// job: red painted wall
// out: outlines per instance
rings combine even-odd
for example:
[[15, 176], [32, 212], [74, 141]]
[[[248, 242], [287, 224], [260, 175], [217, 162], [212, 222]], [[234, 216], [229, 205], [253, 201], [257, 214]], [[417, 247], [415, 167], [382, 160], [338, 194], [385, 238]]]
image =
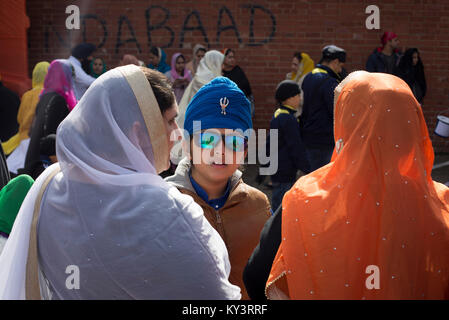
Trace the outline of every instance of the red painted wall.
[[[116, 66], [122, 55], [128, 53], [134, 54], [141, 60], [148, 62], [149, 45], [164, 46], [169, 60], [173, 53], [180, 51], [190, 58], [193, 46], [199, 42], [206, 44], [212, 49], [235, 48], [238, 64], [244, 69], [251, 83], [256, 101], [256, 115], [254, 123], [257, 128], [267, 128], [274, 109], [274, 91], [277, 83], [283, 79], [290, 68], [291, 58], [294, 51], [306, 51], [317, 63], [322, 47], [328, 44], [335, 44], [347, 50], [346, 70], [352, 71], [364, 68], [368, 56], [380, 43], [380, 37], [385, 30], [393, 31], [398, 34], [402, 47], [418, 47], [425, 66], [428, 88], [423, 108], [436, 152], [449, 152], [449, 139], [435, 137], [433, 132], [438, 114], [445, 111], [449, 114], [449, 1], [407, 0], [386, 1], [334, 0], [323, 1], [285, 0], [281, 1], [249, 0], [238, 1], [184, 0], [171, 1], [107, 0], [76, 1], [50, 0], [27, 0], [27, 13], [31, 21], [31, 26], [28, 32], [29, 46], [29, 72], [37, 61], [68, 57], [70, 46], [82, 41], [92, 42], [100, 47], [96, 53], [105, 59], [108, 67]], [[82, 18], [80, 30], [67, 30], [65, 26], [66, 15], [65, 7], [72, 4], [79, 6]], [[366, 7], [373, 4], [380, 8], [380, 30], [367, 30], [364, 23], [368, 16], [365, 12]]]
[[27, 29], [30, 23], [25, 10], [25, 0], [15, 0], [13, 1], [2, 1], [0, 5], [0, 73], [4, 85], [19, 94], [19, 96], [31, 88], [31, 81], [28, 74], [29, 68], [28, 64], [27, 35]]

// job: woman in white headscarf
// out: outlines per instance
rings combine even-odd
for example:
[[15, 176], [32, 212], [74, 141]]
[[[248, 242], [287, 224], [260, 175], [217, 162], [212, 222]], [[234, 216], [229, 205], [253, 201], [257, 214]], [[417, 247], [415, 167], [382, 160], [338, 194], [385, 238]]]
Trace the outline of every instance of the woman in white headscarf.
[[224, 59], [224, 55], [220, 52], [216, 50], [209, 50], [201, 60], [198, 67], [197, 71], [194, 77], [186, 89], [181, 100], [179, 104], [179, 115], [177, 120], [179, 127], [183, 127], [185, 111], [190, 101], [199, 89], [204, 85], [208, 83], [215, 78], [222, 75], [222, 67]]
[[[45, 299], [240, 299], [240, 289], [228, 282], [230, 268], [226, 247], [218, 234], [206, 220], [200, 207], [188, 196], [184, 196], [175, 188], [168, 185], [158, 174], [169, 166], [170, 133], [177, 128], [176, 122], [177, 106], [167, 79], [158, 72], [131, 65], [114, 69], [100, 76], [84, 95], [77, 106], [61, 124], [57, 131], [56, 148], [59, 162], [46, 169], [30, 190], [22, 206], [0, 259], [0, 299], [31, 299], [41, 297]], [[33, 218], [33, 210], [40, 216], [36, 227]], [[49, 181], [40, 203], [39, 191], [44, 189]]]
[[193, 76], [196, 72], [199, 64], [201, 60], [204, 56], [207, 51], [206, 47], [204, 45], [200, 44], [196, 44], [193, 49], [193, 51], [192, 60], [190, 61], [186, 64], [186, 68], [189, 70], [192, 75]]

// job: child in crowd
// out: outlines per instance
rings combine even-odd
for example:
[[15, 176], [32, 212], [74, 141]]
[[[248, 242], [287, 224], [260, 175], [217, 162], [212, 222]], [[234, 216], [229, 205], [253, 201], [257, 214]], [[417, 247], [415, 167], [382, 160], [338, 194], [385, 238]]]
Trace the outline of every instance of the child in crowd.
[[299, 121], [295, 116], [301, 102], [301, 90], [298, 84], [291, 80], [284, 80], [278, 84], [275, 95], [275, 98], [278, 104], [278, 109], [276, 110], [270, 123], [270, 129], [274, 129], [278, 130], [278, 170], [271, 178], [273, 184], [272, 199], [272, 203], [273, 213], [282, 203], [282, 199], [285, 193], [292, 187], [296, 180], [298, 169], [305, 173], [309, 173], [309, 163], [307, 159], [306, 151], [302, 141], [300, 132]]
[[248, 259], [259, 240], [260, 232], [270, 215], [270, 204], [265, 194], [243, 182], [241, 173], [238, 169], [248, 151], [248, 141], [243, 132], [252, 128], [250, 103], [243, 93], [234, 82], [224, 77], [218, 77], [200, 89], [191, 101], [186, 111], [184, 125], [184, 146], [189, 149], [188, 156], [180, 162], [173, 176], [166, 178], [166, 181], [177, 187], [182, 193], [190, 195], [201, 206], [208, 221], [219, 232], [227, 247], [231, 265], [230, 282], [240, 287], [242, 291], [242, 299], [248, 299], [242, 278], [242, 273]]

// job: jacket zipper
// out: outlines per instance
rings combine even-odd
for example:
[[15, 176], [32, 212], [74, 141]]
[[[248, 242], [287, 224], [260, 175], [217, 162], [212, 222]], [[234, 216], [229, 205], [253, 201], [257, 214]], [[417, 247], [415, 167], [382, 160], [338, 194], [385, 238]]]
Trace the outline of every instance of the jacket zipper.
[[215, 209], [217, 223], [220, 224], [221, 224], [221, 217], [218, 211], [216, 210]]

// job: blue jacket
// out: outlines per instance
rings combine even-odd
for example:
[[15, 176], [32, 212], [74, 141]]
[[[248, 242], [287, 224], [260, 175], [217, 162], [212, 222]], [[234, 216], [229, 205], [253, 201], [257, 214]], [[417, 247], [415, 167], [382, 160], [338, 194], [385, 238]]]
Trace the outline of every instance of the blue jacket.
[[[368, 59], [366, 63], [366, 71], [371, 72], [381, 72], [385, 73], [386, 71], [386, 67], [384, 62], [382, 58], [381, 52], [379, 49], [375, 49], [372, 54], [368, 57]], [[398, 63], [399, 57], [400, 59], [400, 54], [395, 52], [394, 54], [393, 52], [394, 58], [394, 64], [396, 68], [393, 72], [393, 74], [395, 74]]]
[[[310, 171], [309, 164], [306, 153], [305, 147], [302, 141], [299, 126], [298, 120], [295, 116], [295, 110], [287, 106], [280, 106], [275, 112], [270, 123], [270, 129], [278, 129], [278, 170], [271, 178], [273, 182], [292, 182], [296, 181], [296, 175], [298, 170], [300, 170], [304, 173], [309, 173]], [[267, 139], [267, 151], [269, 152], [269, 147], [270, 139]]]
[[301, 134], [304, 142], [307, 147], [313, 147], [325, 145], [334, 146], [333, 123], [334, 115], [333, 108], [334, 90], [340, 81], [340, 76], [336, 74], [333, 70], [326, 66], [319, 64], [305, 77], [302, 84], [302, 88], [304, 95], [303, 111], [300, 118], [300, 122]]

